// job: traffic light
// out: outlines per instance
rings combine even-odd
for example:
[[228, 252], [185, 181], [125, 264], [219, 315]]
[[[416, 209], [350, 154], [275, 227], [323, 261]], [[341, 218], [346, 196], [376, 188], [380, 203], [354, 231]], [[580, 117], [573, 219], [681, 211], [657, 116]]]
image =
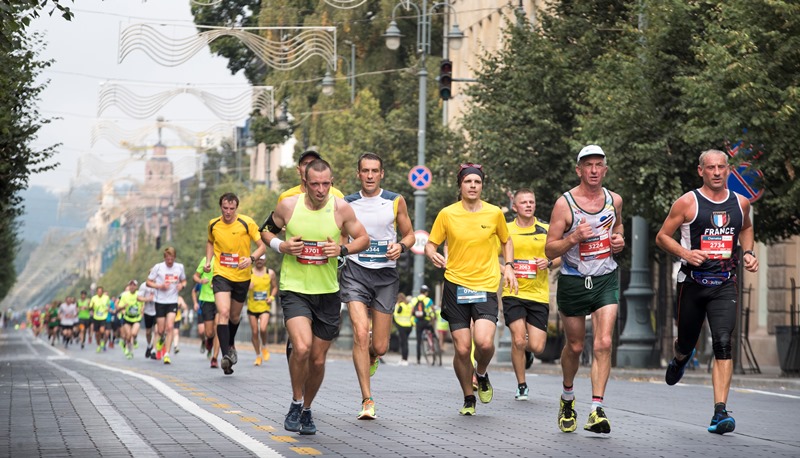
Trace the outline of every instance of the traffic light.
[[446, 59], [441, 61], [440, 67], [439, 84], [439, 90], [440, 98], [445, 101], [451, 99], [452, 95], [452, 62]]

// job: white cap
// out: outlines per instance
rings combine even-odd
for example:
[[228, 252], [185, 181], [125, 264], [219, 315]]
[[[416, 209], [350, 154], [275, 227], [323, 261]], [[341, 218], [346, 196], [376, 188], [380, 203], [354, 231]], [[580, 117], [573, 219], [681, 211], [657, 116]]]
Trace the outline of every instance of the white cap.
[[578, 162], [583, 158], [588, 156], [597, 155], [605, 157], [605, 154], [601, 148], [597, 145], [587, 145], [580, 151], [577, 157]]

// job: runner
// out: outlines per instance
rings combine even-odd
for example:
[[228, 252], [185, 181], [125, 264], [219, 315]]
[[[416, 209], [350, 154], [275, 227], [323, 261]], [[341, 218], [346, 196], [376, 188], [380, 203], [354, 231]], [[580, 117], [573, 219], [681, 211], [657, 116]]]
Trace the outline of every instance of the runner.
[[371, 394], [370, 380], [380, 364], [380, 358], [388, 351], [395, 300], [399, 291], [399, 275], [396, 268], [396, 260], [415, 243], [415, 238], [405, 199], [399, 194], [382, 189], [381, 182], [385, 174], [381, 157], [372, 153], [365, 153], [358, 159], [357, 176], [361, 184], [361, 190], [344, 198], [351, 206], [357, 219], [363, 224], [369, 237], [369, 248], [361, 253], [349, 255], [340, 275], [340, 299], [347, 304], [353, 330], [353, 343], [352, 356], [362, 395], [362, 407], [357, 419], [376, 419], [374, 401]]
[[577, 428], [573, 385], [584, 343], [586, 315], [591, 315], [594, 335], [591, 376], [592, 388], [592, 403], [589, 419], [583, 429], [598, 433], [610, 433], [610, 422], [604, 412], [603, 399], [611, 368], [612, 334], [617, 315], [619, 296], [617, 264], [612, 255], [622, 251], [625, 245], [621, 215], [623, 199], [617, 194], [607, 190], [601, 185], [608, 169], [605, 154], [598, 145], [588, 145], [578, 152], [576, 170], [580, 183], [557, 200], [553, 208], [545, 250], [548, 259], [562, 258], [557, 295], [557, 299], [567, 341], [561, 356], [563, 385], [558, 420], [560, 431], [571, 432]]
[[549, 312], [549, 269], [560, 267], [560, 257], [550, 261], [545, 255], [545, 244], [549, 226], [535, 217], [536, 199], [533, 191], [522, 187], [513, 196], [512, 210], [517, 213], [516, 219], [508, 224], [509, 232], [513, 241], [515, 257], [513, 261], [515, 274], [518, 280], [519, 290], [515, 295], [507, 288], [503, 288], [503, 311], [506, 325], [510, 329], [512, 344], [511, 350], [512, 362], [518, 385], [514, 399], [521, 401], [527, 401], [529, 392], [525, 372], [533, 361], [533, 356], [541, 354], [544, 350], [546, 341]]
[[[217, 313], [217, 334], [222, 353], [221, 367], [227, 376], [233, 373], [232, 366], [238, 362], [238, 356], [235, 346], [235, 338], [238, 330], [243, 304], [247, 297], [250, 280], [250, 269], [256, 258], [265, 253], [265, 247], [259, 236], [258, 227], [249, 216], [238, 214], [239, 199], [234, 193], [226, 193], [220, 197], [219, 204], [222, 215], [209, 221], [208, 226], [208, 240], [206, 246], [206, 261], [204, 272], [211, 272], [213, 261], [213, 273], [212, 285]], [[255, 242], [258, 248], [251, 254], [251, 242]]]
[[[137, 294], [137, 298], [143, 305], [143, 318], [145, 326], [147, 346], [145, 354], [145, 358], [155, 359], [156, 354], [153, 350], [153, 329], [156, 323], [155, 294], [155, 290], [147, 285], [147, 282], [143, 282], [139, 287]], [[136, 346], [136, 341], [134, 338], [134, 346]]]
[[42, 314], [39, 308], [37, 307], [32, 310], [31, 316], [31, 323], [32, 329], [34, 336], [34, 338], [38, 338], [41, 332], [42, 328]]
[[412, 313], [412, 322], [415, 328], [417, 347], [416, 346], [417, 365], [421, 365], [421, 359], [423, 343], [424, 339], [421, 337], [425, 329], [429, 330], [433, 332], [437, 313], [433, 301], [429, 296], [429, 289], [427, 285], [421, 285], [419, 295], [411, 299], [409, 303]]
[[[674, 357], [668, 365], [665, 377], [667, 385], [674, 385], [679, 382], [693, 353], [704, 322], [708, 321], [711, 332], [714, 361], [712, 372], [714, 411], [708, 431], [719, 434], [735, 431], [735, 420], [729, 414], [726, 407], [733, 370], [732, 355], [732, 336], [737, 320], [737, 281], [735, 274], [739, 259], [736, 249], [738, 244], [744, 249], [742, 257], [745, 269], [750, 272], [757, 272], [759, 264], [754, 251], [754, 231], [750, 216], [750, 202], [744, 197], [728, 190], [726, 185], [730, 170], [727, 153], [713, 149], [702, 152], [699, 157], [698, 173], [703, 182], [701, 187], [685, 194], [676, 201], [656, 237], [656, 244], [666, 252], [681, 259], [682, 264], [677, 281], [677, 301], [675, 314], [678, 332], [674, 345]], [[672, 237], [680, 228], [680, 244]]]
[[143, 312], [142, 304], [138, 297], [138, 281], [134, 279], [129, 282], [125, 291], [121, 294], [117, 308], [122, 317], [123, 322], [121, 332], [123, 353], [127, 359], [132, 359], [134, 355], [133, 352], [133, 343], [134, 339], [138, 333]]
[[79, 326], [79, 340], [81, 345], [81, 349], [84, 349], [87, 333], [89, 336], [89, 343], [91, 346], [91, 326], [92, 322], [91, 317], [91, 310], [89, 306], [89, 299], [85, 290], [80, 291], [80, 297], [77, 301]]
[[49, 304], [47, 309], [46, 318], [48, 329], [48, 340], [53, 347], [58, 337], [59, 325], [59, 305], [60, 305], [58, 300], [55, 300]]
[[[498, 303], [497, 292], [500, 285], [501, 273], [496, 254], [497, 238], [502, 245], [505, 260], [514, 259], [514, 249], [502, 210], [480, 199], [485, 177], [481, 164], [462, 164], [457, 175], [459, 190], [459, 201], [441, 210], [435, 220], [424, 252], [436, 268], [446, 269], [441, 314], [449, 323], [455, 351], [453, 365], [464, 396], [464, 402], [460, 415], [475, 415], [476, 400], [472, 382], [474, 372], [478, 383], [478, 395], [482, 403], [489, 403], [494, 395], [487, 371], [495, 350], [494, 343], [498, 313]], [[517, 292], [517, 281], [510, 261], [504, 266], [502, 274], [503, 284]], [[447, 258], [437, 251], [438, 246], [447, 242]], [[470, 353], [474, 341], [476, 366], [471, 365]]]
[[256, 356], [254, 365], [259, 366], [270, 358], [270, 354], [267, 348], [267, 330], [272, 304], [278, 289], [275, 272], [271, 269], [266, 269], [266, 255], [262, 254], [255, 262], [250, 281], [247, 304], [247, 311], [251, 332], [251, 340], [253, 344]]
[[[292, 389], [292, 402], [284, 423], [285, 430], [315, 435], [316, 429], [310, 408], [324, 378], [326, 355], [334, 338], [338, 335], [341, 309], [336, 257], [362, 251], [369, 246], [369, 238], [364, 228], [356, 218], [351, 206], [342, 199], [329, 195], [333, 179], [329, 163], [317, 158], [305, 169], [305, 181], [309, 192], [283, 199], [265, 223], [266, 230], [261, 235], [272, 249], [283, 254], [280, 284], [280, 295], [286, 327], [293, 347], [289, 361]], [[343, 246], [338, 243], [342, 230], [354, 239]], [[287, 241], [282, 241], [276, 236], [285, 225]]]
[[393, 316], [395, 325], [397, 329], [399, 337], [399, 343], [401, 355], [401, 360], [399, 365], [404, 366], [408, 366], [409, 342], [409, 338], [412, 328], [412, 310], [404, 293], [398, 293], [394, 312]]
[[90, 307], [92, 310], [93, 327], [95, 332], [95, 339], [98, 345], [96, 352], [99, 353], [105, 350], [106, 342], [105, 343], [106, 322], [109, 314], [110, 300], [109, 296], [104, 291], [103, 286], [98, 286], [96, 289], [96, 294], [90, 299]]
[[202, 319], [204, 322], [204, 334], [200, 334], [201, 338], [204, 342], [204, 347], [208, 357], [210, 357], [210, 368], [218, 368], [219, 342], [216, 336], [216, 318], [217, 312], [214, 300], [214, 293], [212, 289], [211, 284], [214, 274], [213, 262], [214, 258], [212, 257], [212, 266], [209, 272], [205, 272], [204, 268], [207, 262], [204, 256], [200, 261], [193, 276], [195, 283], [200, 286], [197, 308], [198, 314], [198, 320]]
[[71, 341], [73, 336], [73, 328], [78, 324], [78, 308], [74, 297], [69, 296], [64, 300], [66, 301], [59, 306], [58, 314], [64, 348], [66, 349]]
[[[150, 287], [155, 289], [155, 299], [157, 333], [160, 338], [156, 346], [157, 351], [156, 359], [162, 359], [164, 364], [172, 364], [169, 352], [172, 343], [175, 314], [177, 313], [179, 292], [186, 286], [186, 278], [183, 264], [175, 262], [176, 250], [172, 247], [167, 247], [164, 251], [164, 261], [155, 265], [151, 270], [146, 283]], [[163, 343], [158, 347], [163, 338]]]

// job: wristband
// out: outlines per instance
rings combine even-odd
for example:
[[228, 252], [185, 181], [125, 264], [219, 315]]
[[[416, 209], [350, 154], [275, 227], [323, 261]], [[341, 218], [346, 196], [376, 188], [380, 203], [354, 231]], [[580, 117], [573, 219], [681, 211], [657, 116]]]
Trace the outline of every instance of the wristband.
[[270, 248], [271, 248], [278, 253], [281, 253], [280, 249], [280, 245], [284, 241], [280, 240], [277, 236], [270, 241]]

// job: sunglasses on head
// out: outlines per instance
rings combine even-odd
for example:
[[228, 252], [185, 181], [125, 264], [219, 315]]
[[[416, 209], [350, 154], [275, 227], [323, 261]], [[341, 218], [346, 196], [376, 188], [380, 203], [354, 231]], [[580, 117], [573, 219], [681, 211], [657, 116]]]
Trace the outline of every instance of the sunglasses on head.
[[474, 164], [470, 162], [459, 165], [461, 166], [460, 167], [460, 170], [463, 170], [469, 168], [475, 168], [479, 170], [482, 170], [482, 165], [478, 164]]

